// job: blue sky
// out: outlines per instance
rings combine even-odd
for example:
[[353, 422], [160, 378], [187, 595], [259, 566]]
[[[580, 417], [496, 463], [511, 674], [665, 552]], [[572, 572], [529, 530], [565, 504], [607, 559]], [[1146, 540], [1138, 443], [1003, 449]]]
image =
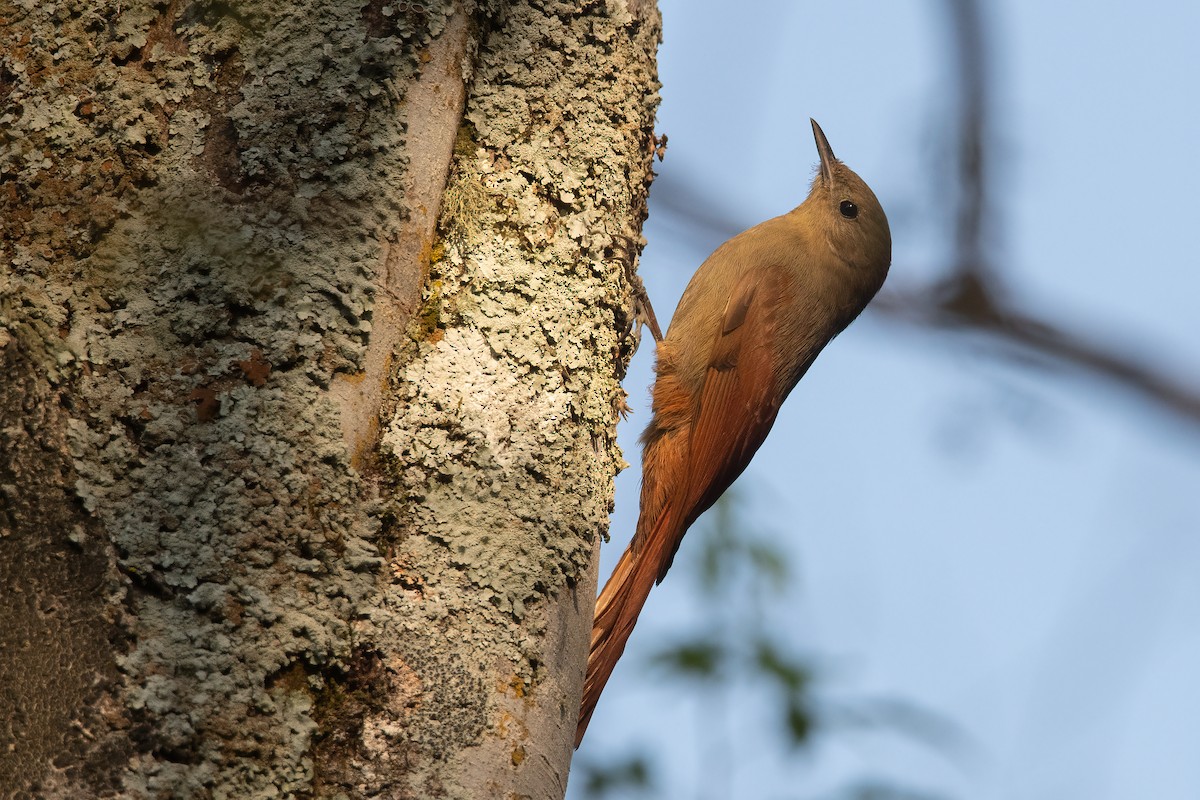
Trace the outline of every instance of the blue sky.
[[[771, 436], [739, 484], [744, 521], [784, 543], [799, 573], [792, 589], [764, 612], [765, 622], [821, 665], [821, 694], [829, 699], [887, 695], [938, 713], [961, 728], [970, 744], [950, 755], [887, 733], [833, 732], [800, 757], [776, 748], [770, 712], [753, 692], [731, 691], [721, 716], [735, 745], [729, 759], [740, 798], [813, 798], [858, 777], [882, 778], [952, 798], [1194, 800], [1200, 793], [1196, 722], [1200, 717], [1200, 435], [1084, 378], [1013, 367], [982, 346], [945, 333], [901, 328], [868, 313], [828, 348], [786, 403]], [[1200, 5], [1184, 3], [1043, 3], [1009, 0], [985, 7], [996, 47], [993, 155], [999, 214], [995, 261], [1020, 296], [1051, 318], [1087, 330], [1200, 388], [1200, 272], [1194, 239], [1200, 213], [1200, 114], [1198, 110]], [[817, 159], [806, 118], [820, 121], [836, 153], [872, 185], [892, 220], [896, 285], [935, 274], [950, 253], [937, 173], [950, 169], [945, 121], [954, 105], [941, 3], [691, 2], [662, 0], [666, 37], [659, 56], [664, 98], [658, 129], [671, 137], [660, 175], [681, 181], [740, 230], [801, 202]], [[654, 754], [664, 797], [714, 797], [712, 755], [697, 732], [716, 716], [692, 692], [665, 688], [646, 666], [647, 653], [694, 620], [694, 583], [677, 567], [653, 594], [593, 721], [580, 761], [645, 749]], [[725, 234], [702, 238], [656, 207], [653, 194], [642, 273], [664, 326], [691, 273]], [[651, 351], [639, 353], [625, 383], [635, 412], [620, 433], [631, 468], [619, 477], [612, 543], [603, 549], [604, 578], [634, 529], [639, 477], [637, 436], [648, 418]]]

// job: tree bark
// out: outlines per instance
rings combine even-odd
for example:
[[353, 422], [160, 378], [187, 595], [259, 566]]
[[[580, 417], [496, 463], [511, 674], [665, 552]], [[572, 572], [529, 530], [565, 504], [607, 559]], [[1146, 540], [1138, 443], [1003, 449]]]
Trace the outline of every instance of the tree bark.
[[17, 797], [552, 797], [564, 794], [595, 590], [594, 557], [611, 505], [621, 378], [633, 347], [627, 240], [638, 240], [651, 173], [659, 16], [651, 2], [340, 2], [16, 2], [0, 0], [0, 220], [4, 261], [0, 294], [0, 793]]

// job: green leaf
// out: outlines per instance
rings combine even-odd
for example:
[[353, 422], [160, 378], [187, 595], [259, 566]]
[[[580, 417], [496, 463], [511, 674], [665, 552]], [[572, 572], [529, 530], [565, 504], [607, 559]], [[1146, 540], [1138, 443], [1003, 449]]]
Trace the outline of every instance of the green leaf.
[[698, 639], [688, 642], [684, 642], [662, 650], [653, 658], [655, 664], [679, 675], [706, 680], [715, 679], [727, 658], [725, 646], [714, 639]]
[[805, 692], [811, 680], [811, 674], [805, 664], [782, 653], [773, 643], [766, 639], [762, 639], [757, 643], [754, 664], [759, 672], [774, 680], [790, 695], [799, 695]]

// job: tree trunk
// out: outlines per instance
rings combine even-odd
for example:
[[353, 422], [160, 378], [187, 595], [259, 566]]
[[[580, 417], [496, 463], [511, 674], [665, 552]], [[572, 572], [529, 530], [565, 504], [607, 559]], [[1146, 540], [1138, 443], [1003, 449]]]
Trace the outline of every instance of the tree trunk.
[[5, 264], [0, 294], [0, 795], [20, 797], [556, 797], [564, 792], [595, 591], [594, 556], [611, 505], [621, 378], [634, 344], [626, 240], [638, 240], [651, 172], [659, 13], [649, 1], [513, 2], [479, 8], [445, 0], [293, 3], [125, 0], [113, 3], [0, 1], [0, 221]]

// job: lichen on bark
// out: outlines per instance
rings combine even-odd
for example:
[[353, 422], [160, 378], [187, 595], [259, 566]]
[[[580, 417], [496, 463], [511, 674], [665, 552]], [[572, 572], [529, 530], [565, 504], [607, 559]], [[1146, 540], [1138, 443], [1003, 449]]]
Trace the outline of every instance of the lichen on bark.
[[[611, 505], [612, 477], [622, 464], [614, 437], [622, 374], [631, 349], [628, 285], [612, 241], [638, 237], [650, 172], [658, 12], [622, 2], [512, 3], [469, 9], [448, 0], [272, 3], [163, 0], [0, 2], [0, 214], [5, 271], [0, 276], [0, 349], [18, 375], [1, 405], [7, 446], [0, 519], [12, 533], [0, 539], [27, 590], [72, 612], [8, 630], [44, 630], [80, 671], [63, 696], [94, 707], [17, 719], [13, 734], [18, 794], [43, 797], [487, 796], [502, 785], [535, 794], [564, 782], [592, 594], [591, 558]], [[454, 179], [463, 199], [439, 243], [414, 230], [412, 220], [435, 213], [458, 114], [454, 101], [440, 109], [439, 124], [454, 117], [443, 159], [414, 180], [424, 119], [412, 89], [430, 69], [452, 84], [471, 79]], [[46, 694], [19, 684], [14, 701], [35, 710]], [[83, 575], [87, 591], [53, 584]]]
[[[460, 758], [488, 762], [509, 759], [514, 774], [568, 761], [595, 587], [590, 564], [612, 506], [612, 478], [623, 465], [614, 428], [625, 398], [619, 383], [632, 348], [629, 291], [617, 244], [625, 238], [638, 239], [650, 175], [651, 137], [657, 85], [652, 55], [660, 32], [653, 7], [632, 14], [622, 2], [513, 4], [496, 13], [480, 46], [443, 215], [444, 256], [431, 268], [439, 326], [397, 375], [397, 408], [382, 436], [409, 512], [405, 534], [393, 561], [398, 579], [412, 588], [391, 595], [408, 643], [452, 617], [455, 638], [430, 644], [435, 658], [480, 664], [477, 675], [494, 676], [498, 662], [512, 677], [492, 683], [475, 703], [492, 723], [481, 744]], [[481, 796], [460, 764], [445, 770], [463, 779], [458, 796]], [[573, 619], [573, 636], [551, 630], [565, 618]]]
[[[70, 467], [68, 509], [90, 526], [23, 531], [26, 540], [88, 536], [86, 555], [109, 552], [114, 568], [97, 591], [115, 609], [102, 636], [114, 642], [110, 713], [92, 739], [128, 741], [128, 760], [108, 766], [125, 797], [290, 796], [313, 784], [313, 705], [328, 675], [338, 675], [354, 657], [351, 626], [377, 588], [376, 507], [350, 462], [328, 387], [337, 376], [358, 370], [371, 329], [381, 244], [394, 236], [407, 211], [400, 184], [406, 168], [402, 90], [419, 71], [419, 53], [451, 10], [448, 4], [425, 4], [420, 12], [376, 22], [359, 3], [129, 2], [108, 5], [66, 1], [7, 5], [4, 10], [5, 178], [5, 329], [23, 331], [30, 362], [52, 362], [69, 404], [59, 432]], [[61, 753], [40, 763], [33, 757], [16, 785], [41, 797], [89, 794]], [[282, 681], [300, 665], [306, 681]]]

